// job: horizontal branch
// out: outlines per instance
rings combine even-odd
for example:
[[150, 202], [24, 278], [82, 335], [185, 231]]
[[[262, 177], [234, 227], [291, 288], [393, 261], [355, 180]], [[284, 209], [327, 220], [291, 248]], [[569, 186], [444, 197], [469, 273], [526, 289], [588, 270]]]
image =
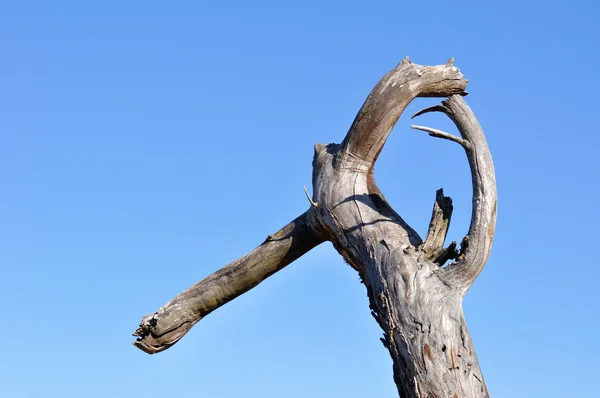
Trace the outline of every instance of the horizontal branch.
[[254, 287], [264, 280], [324, 241], [313, 229], [309, 223], [309, 210], [273, 235], [269, 235], [263, 243], [250, 253], [215, 272], [177, 296], [157, 311], [144, 317], [134, 335], [138, 337], [134, 345], [147, 353], [152, 354], [165, 350], [177, 342], [200, 320], [211, 312]]

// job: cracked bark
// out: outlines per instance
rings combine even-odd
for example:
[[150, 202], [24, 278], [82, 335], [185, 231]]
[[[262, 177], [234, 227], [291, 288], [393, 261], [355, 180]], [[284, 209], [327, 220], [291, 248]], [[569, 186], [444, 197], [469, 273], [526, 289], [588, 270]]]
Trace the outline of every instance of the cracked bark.
[[[316, 144], [313, 165], [313, 193], [309, 210], [267, 240], [251, 253], [216, 272], [185, 291], [157, 311], [144, 317], [137, 332], [135, 346], [149, 353], [159, 352], [174, 344], [199, 320], [215, 309], [248, 290], [325, 240], [331, 241], [336, 249], [358, 273], [366, 286], [372, 313], [384, 332], [383, 343], [392, 357], [394, 379], [401, 397], [489, 397], [462, 310], [462, 299], [484, 266], [490, 251], [495, 227], [497, 195], [492, 160], [484, 135], [474, 115], [462, 98], [467, 82], [451, 60], [446, 65], [426, 66], [414, 64], [406, 58], [379, 81], [366, 100], [341, 144]], [[374, 165], [392, 128], [408, 104], [417, 97], [449, 97], [441, 104], [416, 113], [443, 112], [454, 122], [462, 137], [421, 126], [412, 127], [460, 144], [465, 150], [472, 174], [473, 204], [471, 225], [458, 253], [455, 241], [448, 248], [443, 248], [452, 210], [451, 200], [438, 191], [429, 229], [425, 241], [393, 210], [375, 184], [373, 173]], [[456, 261], [443, 268], [444, 262], [452, 259]]]

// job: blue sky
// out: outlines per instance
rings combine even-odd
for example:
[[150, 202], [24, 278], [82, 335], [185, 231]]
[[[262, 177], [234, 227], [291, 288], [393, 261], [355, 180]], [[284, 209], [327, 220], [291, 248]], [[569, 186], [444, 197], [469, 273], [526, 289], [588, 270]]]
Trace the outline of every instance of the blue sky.
[[[313, 144], [340, 142], [374, 83], [406, 55], [420, 64], [442, 64], [452, 55], [469, 81], [467, 100], [486, 131], [497, 171], [499, 206], [497, 233], [489, 263], [464, 300], [465, 313], [490, 392], [495, 397], [594, 397], [597, 393], [600, 320], [597, 241], [599, 179], [596, 99], [600, 89], [597, 8], [594, 2], [490, 2], [308, 1], [298, 2], [75, 2], [4, 2], [0, 16], [0, 282], [0, 396], [15, 398], [61, 398], [198, 396], [211, 397], [395, 397], [390, 357], [379, 341], [381, 331], [370, 316], [364, 285], [329, 244], [321, 245], [263, 284], [203, 319], [176, 347], [151, 357], [130, 346], [139, 320], [188, 286], [250, 250], [309, 206], [301, 187], [310, 185]], [[395, 128], [376, 166], [376, 180], [393, 207], [422, 235], [426, 229], [436, 188], [443, 187], [456, 204], [449, 239], [459, 240], [469, 227], [471, 186], [467, 162], [459, 146], [410, 130], [409, 114], [438, 100], [422, 100], [411, 105]], [[450, 130], [442, 116], [426, 116], [418, 123]]]

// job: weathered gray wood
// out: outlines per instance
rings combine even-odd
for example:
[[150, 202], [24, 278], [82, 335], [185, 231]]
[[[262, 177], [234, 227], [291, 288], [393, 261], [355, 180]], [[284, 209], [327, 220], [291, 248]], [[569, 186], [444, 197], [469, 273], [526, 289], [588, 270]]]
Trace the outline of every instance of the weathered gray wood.
[[[401, 397], [489, 397], [468, 331], [462, 309], [462, 299], [486, 262], [493, 238], [496, 213], [496, 191], [493, 165], [485, 137], [475, 117], [462, 98], [467, 82], [451, 60], [446, 65], [426, 66], [414, 64], [406, 58], [376, 85], [360, 110], [342, 144], [316, 145], [313, 163], [313, 197], [308, 196], [311, 206], [308, 211], [248, 255], [215, 273], [180, 295], [156, 312], [145, 317], [136, 333], [138, 340], [134, 344], [148, 353], [160, 352], [176, 342], [203, 316], [247, 290], [323, 241], [328, 239], [349, 264], [357, 270], [367, 289], [372, 313], [384, 332], [382, 340], [392, 357], [395, 382]], [[450, 97], [441, 104], [418, 113], [440, 111], [449, 116], [458, 127], [462, 138], [429, 127], [413, 126], [434, 136], [459, 143], [466, 151], [473, 182], [473, 207], [471, 225], [458, 253], [455, 241], [447, 248], [443, 248], [452, 209], [451, 201], [438, 192], [428, 234], [424, 241], [391, 207], [375, 184], [373, 173], [374, 164], [392, 128], [407, 105], [415, 98], [422, 96]], [[457, 259], [451, 265], [441, 267], [449, 259]]]
[[444, 196], [443, 189], [439, 189], [436, 193], [436, 198], [434, 205], [431, 219], [427, 233], [423, 243], [420, 248], [426, 253], [427, 259], [432, 261], [442, 266], [447, 260], [455, 258], [459, 254], [454, 255], [455, 242], [448, 248], [443, 247], [450, 223], [453, 207], [451, 198]]
[[268, 277], [277, 272], [325, 240], [307, 222], [307, 214], [305, 213], [274, 234], [268, 236], [266, 240], [252, 252], [217, 271], [191, 287], [174, 298], [168, 303], [155, 312], [145, 316], [134, 334], [137, 338], [133, 345], [148, 353], [152, 354], [165, 350], [177, 342], [201, 319], [219, 307], [254, 287]]
[[[425, 109], [417, 113], [413, 117], [429, 112], [443, 112], [452, 120], [457, 127], [462, 137], [462, 144], [466, 153], [471, 172], [473, 189], [472, 210], [471, 222], [468, 234], [463, 240], [460, 260], [448, 267], [446, 278], [450, 281], [454, 281], [466, 292], [482, 270], [490, 254], [495, 228], [497, 208], [497, 197], [495, 175], [491, 154], [484, 134], [480, 125], [471, 110], [461, 97], [453, 96], [442, 102], [442, 106], [437, 106]], [[430, 135], [438, 133], [428, 129]]]

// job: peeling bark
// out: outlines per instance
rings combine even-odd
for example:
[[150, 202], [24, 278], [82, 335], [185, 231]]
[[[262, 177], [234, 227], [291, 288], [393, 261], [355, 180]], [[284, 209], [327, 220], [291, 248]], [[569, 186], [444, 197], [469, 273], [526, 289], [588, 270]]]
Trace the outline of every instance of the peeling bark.
[[[316, 144], [313, 162], [313, 197], [308, 196], [310, 209], [246, 256], [216, 272], [178, 296], [156, 312], [146, 316], [135, 334], [139, 339], [133, 344], [148, 353], [159, 352], [173, 345], [199, 320], [215, 309], [248, 290], [325, 240], [331, 241], [336, 249], [359, 274], [366, 286], [372, 313], [384, 332], [382, 341], [393, 359], [394, 379], [401, 397], [489, 397], [462, 310], [462, 299], [484, 266], [490, 251], [494, 232], [497, 200], [493, 163], [484, 135], [475, 117], [462, 98], [467, 82], [451, 60], [446, 65], [426, 66], [414, 64], [406, 58], [379, 81], [366, 100], [341, 144]], [[405, 108], [415, 97], [450, 97], [440, 105], [423, 110], [416, 115], [436, 111], [445, 113], [457, 125], [461, 138], [429, 127], [412, 126], [433, 136], [459, 143], [465, 150], [471, 170], [473, 185], [473, 207], [471, 224], [458, 252], [455, 241], [443, 248], [452, 212], [452, 201], [438, 190], [427, 236], [424, 240], [393, 210], [375, 184], [373, 173], [374, 164], [391, 130]], [[453, 259], [453, 263], [443, 268], [445, 262]]]

